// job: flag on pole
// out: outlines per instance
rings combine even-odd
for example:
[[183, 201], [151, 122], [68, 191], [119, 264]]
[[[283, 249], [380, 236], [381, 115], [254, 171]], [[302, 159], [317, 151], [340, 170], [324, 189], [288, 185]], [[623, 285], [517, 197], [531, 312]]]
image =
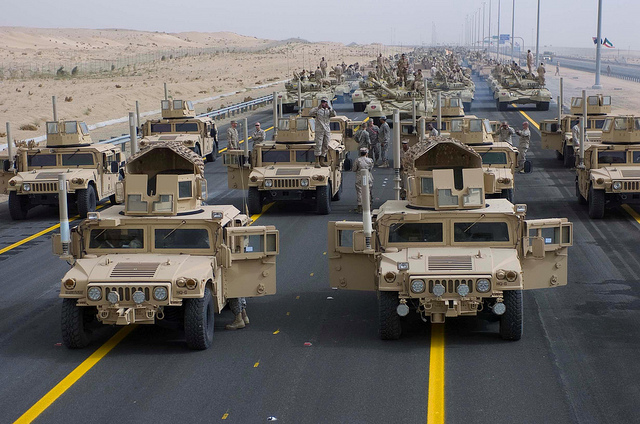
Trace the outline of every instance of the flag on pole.
[[[601, 38], [601, 45], [602, 45], [608, 48], [615, 48], [611, 41], [606, 38], [605, 37], [604, 42]], [[596, 37], [592, 37], [593, 43], [596, 44], [597, 44], [597, 39]]]

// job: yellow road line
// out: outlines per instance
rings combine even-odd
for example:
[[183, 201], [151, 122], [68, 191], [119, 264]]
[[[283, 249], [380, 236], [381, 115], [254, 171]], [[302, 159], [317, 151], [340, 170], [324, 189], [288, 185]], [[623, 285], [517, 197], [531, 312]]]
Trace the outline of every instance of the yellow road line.
[[626, 212], [630, 215], [639, 223], [640, 223], [640, 214], [639, 214], [632, 208], [627, 204], [623, 204], [622, 207]]
[[512, 104], [512, 106], [518, 110], [536, 129], [540, 130], [538, 123], [533, 120], [528, 114], [521, 110], [519, 110], [515, 104]]
[[228, 410], [227, 412], [225, 412], [221, 418], [222, 420], [226, 420], [229, 416]]
[[[221, 153], [228, 150], [228, 148], [226, 147], [224, 148], [219, 150], [218, 153]], [[265, 128], [265, 133], [273, 129], [275, 127], [273, 126], [270, 127], [266, 129]], [[243, 139], [239, 141], [239, 145], [240, 144], [244, 143], [244, 139]], [[252, 139], [252, 136], [250, 136], [249, 135], [248, 140]]]
[[444, 324], [431, 324], [431, 340], [430, 353], [429, 374], [427, 424], [444, 424], [445, 420], [445, 378], [444, 331]]
[[20, 417], [14, 424], [30, 423], [35, 419], [64, 393], [83, 376], [132, 331], [136, 328], [136, 325], [131, 325], [123, 328], [113, 336], [77, 367], [43, 397]]

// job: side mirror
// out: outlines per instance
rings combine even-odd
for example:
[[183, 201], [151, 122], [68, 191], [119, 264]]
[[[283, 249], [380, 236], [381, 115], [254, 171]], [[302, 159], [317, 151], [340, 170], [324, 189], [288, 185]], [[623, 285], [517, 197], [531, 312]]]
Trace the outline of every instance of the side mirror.
[[533, 257], [538, 258], [544, 258], [545, 256], [545, 248], [544, 239], [540, 237], [535, 237], [537, 238], [530, 239], [532, 248], [532, 251]]
[[113, 160], [110, 164], [110, 169], [111, 173], [118, 173], [119, 169], [118, 162], [114, 161]]

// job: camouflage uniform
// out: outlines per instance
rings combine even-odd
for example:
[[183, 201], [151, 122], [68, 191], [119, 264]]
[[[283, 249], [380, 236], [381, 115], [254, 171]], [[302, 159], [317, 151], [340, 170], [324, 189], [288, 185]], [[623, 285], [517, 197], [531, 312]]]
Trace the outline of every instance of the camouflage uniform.
[[322, 70], [318, 67], [315, 72], [315, 78], [316, 82], [320, 82], [323, 77], [323, 75]]
[[378, 77], [382, 77], [383, 73], [384, 65], [384, 59], [380, 54], [377, 59], [377, 73]]
[[526, 159], [526, 155], [529, 148], [531, 134], [529, 128], [518, 131], [517, 133], [520, 137], [518, 147], [518, 160], [517, 169], [522, 172], [524, 172], [524, 163]]
[[368, 132], [370, 141], [371, 149], [369, 153], [374, 162], [380, 159], [380, 148], [378, 136], [379, 131], [379, 127], [375, 125], [371, 125], [373, 126], [367, 127], [366, 131]]
[[532, 75], [533, 57], [533, 55], [531, 51], [529, 51], [527, 55], [527, 61], [528, 73]]
[[381, 159], [385, 164], [387, 161], [387, 150], [388, 144], [391, 139], [391, 131], [389, 125], [384, 121], [379, 128], [378, 139], [380, 142], [380, 153]]
[[362, 124], [354, 136], [355, 141], [358, 143], [358, 148], [365, 148], [370, 149], [371, 147], [370, 139], [369, 134], [364, 127]]
[[499, 141], [502, 142], [506, 142], [510, 144], [512, 144], [512, 135], [516, 133], [512, 127], [507, 127], [505, 128], [501, 126], [499, 130]]
[[398, 60], [397, 65], [397, 74], [401, 82], [406, 86], [407, 78], [408, 67], [409, 67], [408, 61], [405, 56], [404, 58], [400, 57], [402, 58]]
[[266, 132], [262, 129], [258, 129], [260, 130], [256, 130], [252, 135], [252, 140], [255, 142], [261, 142], [266, 140]]
[[365, 156], [359, 156], [355, 161], [353, 170], [356, 172], [356, 179], [355, 184], [357, 199], [358, 206], [362, 206], [362, 177], [366, 175], [368, 179], [369, 190], [370, 196], [370, 200], [372, 203], [372, 186], [373, 178], [371, 172], [374, 164], [372, 159]]
[[325, 60], [321, 60], [320, 64], [320, 68], [322, 73], [322, 77], [325, 78], [327, 77], [327, 63]]
[[313, 107], [310, 112], [310, 116], [315, 117], [315, 149], [314, 153], [316, 157], [326, 156], [328, 149], [328, 145], [330, 137], [330, 118], [336, 116], [336, 112], [331, 108]]
[[242, 311], [246, 309], [246, 299], [243, 297], [239, 298], [232, 298], [228, 300], [229, 307], [233, 314], [237, 316], [237, 315], [242, 313]]
[[227, 145], [228, 150], [237, 150], [240, 148], [239, 145], [239, 137], [237, 129], [230, 126], [227, 130], [227, 137], [228, 147]]
[[544, 86], [545, 84], [545, 76], [546, 70], [542, 64], [537, 68], [537, 70], [539, 83]]

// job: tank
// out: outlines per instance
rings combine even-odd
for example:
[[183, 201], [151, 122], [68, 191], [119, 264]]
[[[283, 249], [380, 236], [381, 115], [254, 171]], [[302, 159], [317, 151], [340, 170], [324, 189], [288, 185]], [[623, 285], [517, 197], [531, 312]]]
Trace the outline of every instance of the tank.
[[541, 111], [548, 111], [551, 98], [551, 93], [538, 79], [534, 79], [533, 76], [521, 70], [512, 70], [511, 68], [501, 67], [499, 72], [492, 85], [494, 98], [496, 101], [496, 106], [499, 111], [505, 111], [510, 104], [535, 104], [537, 109]]

